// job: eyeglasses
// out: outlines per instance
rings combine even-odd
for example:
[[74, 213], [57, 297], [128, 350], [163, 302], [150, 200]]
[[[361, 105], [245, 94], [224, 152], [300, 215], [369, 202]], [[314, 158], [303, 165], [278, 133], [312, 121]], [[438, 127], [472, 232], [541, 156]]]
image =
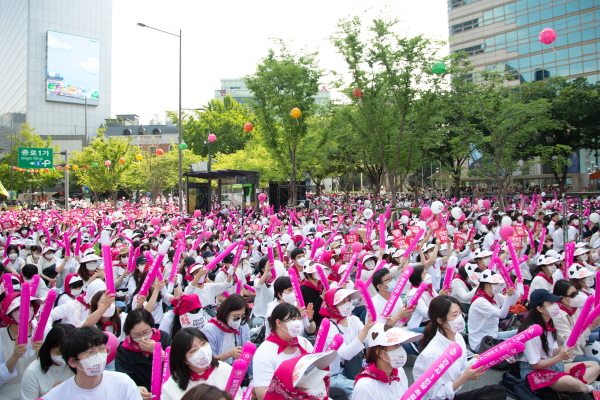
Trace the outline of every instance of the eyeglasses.
[[381, 281], [383, 282], [381, 283], [386, 284], [392, 281], [393, 279], [393, 277], [389, 276], [391, 277], [389, 277], [384, 280]]
[[133, 338], [141, 338], [146, 336], [152, 333], [152, 329], [150, 328], [147, 329], [140, 333], [132, 333], [131, 336]]
[[101, 345], [98, 350], [90, 350], [84, 353], [84, 357], [80, 357], [79, 360], [84, 359], [86, 359], [94, 356], [99, 353], [108, 353], [110, 352], [110, 348], [109, 346]]
[[577, 297], [577, 296], [579, 293], [579, 291], [575, 291], [574, 293], [567, 295], [564, 296], [566, 297], [573, 298]]

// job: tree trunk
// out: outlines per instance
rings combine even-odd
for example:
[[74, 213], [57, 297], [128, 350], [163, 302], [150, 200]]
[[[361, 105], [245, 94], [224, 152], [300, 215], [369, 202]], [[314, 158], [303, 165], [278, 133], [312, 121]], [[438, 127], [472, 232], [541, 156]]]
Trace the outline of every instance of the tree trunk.
[[458, 174], [454, 173], [454, 198], [455, 196], [457, 200], [460, 199], [461, 196], [460, 191], [460, 173]]

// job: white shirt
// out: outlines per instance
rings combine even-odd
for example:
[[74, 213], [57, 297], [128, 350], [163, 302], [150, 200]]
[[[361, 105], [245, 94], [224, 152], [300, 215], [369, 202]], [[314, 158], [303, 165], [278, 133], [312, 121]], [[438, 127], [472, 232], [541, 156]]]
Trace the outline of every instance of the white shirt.
[[21, 383], [21, 396], [22, 400], [31, 400], [38, 399], [45, 394], [58, 382], [64, 381], [74, 376], [74, 374], [67, 365], [62, 366], [51, 365], [46, 373], [43, 372], [40, 365], [39, 359], [35, 359], [28, 367], [23, 375]]
[[61, 320], [63, 324], [71, 324], [77, 327], [81, 327], [81, 324], [87, 319], [90, 314], [90, 309], [86, 309], [85, 306], [76, 300], [70, 300], [64, 304], [56, 307], [52, 311], [48, 323], [51, 325], [52, 321]]
[[231, 283], [205, 283], [203, 288], [200, 288], [190, 285], [187, 286], [184, 291], [185, 294], [196, 294], [199, 296], [202, 306], [205, 307], [211, 305], [217, 304], [217, 296], [233, 287], [233, 279]]
[[471, 305], [469, 312], [469, 342], [471, 349], [477, 351], [483, 337], [488, 336], [497, 337], [498, 333], [498, 327], [499, 319], [507, 316], [510, 306], [515, 305], [519, 296], [516, 290], [512, 297], [506, 297], [501, 294], [495, 294], [493, 297], [497, 305], [492, 304], [486, 299], [481, 297], [476, 299]]
[[[373, 303], [377, 316], [377, 322], [384, 323], [384, 325], [387, 321], [381, 314], [383, 313], [386, 303], [387, 305], [387, 300], [378, 293], [372, 298]], [[393, 316], [399, 313], [403, 305], [402, 299], [399, 297], [390, 315]], [[399, 321], [395, 326], [400, 327], [402, 326]]]
[[552, 358], [553, 350], [559, 347], [557, 342], [555, 341], [551, 332], [547, 332], [546, 334], [549, 351], [549, 354], [546, 354], [543, 350], [540, 338], [539, 336], [531, 339], [524, 343], [525, 345], [525, 350], [518, 358], [519, 361], [527, 362], [532, 365], [538, 364], [540, 360], [545, 359]]
[[540, 276], [536, 275], [533, 279], [530, 285], [530, 288], [528, 296], [528, 301], [529, 299], [531, 294], [534, 290], [539, 289], [545, 289], [551, 292], [553, 292], [553, 290], [554, 284], [549, 283], [547, 280]]
[[469, 292], [467, 285], [461, 280], [456, 278], [452, 280], [452, 290], [451, 295], [457, 299], [464, 304], [470, 304], [470, 303], [478, 288], [475, 284]]
[[74, 377], [69, 379], [51, 390], [41, 398], [44, 400], [62, 400], [66, 399], [89, 400], [107, 399], [114, 400], [140, 400], [142, 398], [136, 385], [132, 379], [127, 375], [119, 372], [105, 370], [100, 384], [95, 389], [84, 389], [79, 387], [75, 382]]
[[462, 349], [462, 355], [453, 363], [449, 367], [434, 385], [430, 387], [429, 391], [424, 395], [423, 399], [428, 400], [442, 400], [454, 398], [455, 393], [459, 391], [460, 386], [455, 392], [453, 388], [453, 381], [459, 377], [466, 369], [467, 357], [466, 345], [461, 334], [455, 334], [455, 342], [453, 342], [438, 331], [434, 337], [423, 351], [418, 357], [413, 368], [413, 374], [414, 380], [418, 380], [430, 366], [435, 364], [435, 362], [446, 349], [453, 343], [459, 344]]
[[346, 318], [349, 326], [345, 327], [340, 324], [336, 324], [332, 321], [325, 343], [324, 350], [326, 350], [336, 334], [342, 334], [344, 338], [344, 342], [337, 351], [337, 356], [330, 366], [332, 375], [336, 375], [342, 373], [341, 360], [350, 360], [364, 349], [363, 343], [359, 341], [357, 337], [364, 326], [358, 317], [352, 315]]
[[272, 286], [268, 287], [265, 282], [261, 285], [258, 284], [259, 278], [256, 278], [254, 282], [254, 287], [256, 291], [254, 306], [252, 313], [254, 317], [267, 317], [267, 310], [269, 303], [273, 300], [274, 296], [274, 290]]
[[[221, 390], [224, 390], [232, 370], [231, 366], [223, 362], [219, 361], [219, 365], [211, 374], [207, 380], [189, 381], [186, 391], [181, 390], [176, 382], [174, 381], [172, 376], [162, 385], [161, 400], [180, 400], [187, 391], [200, 384], [204, 384], [216, 387]], [[241, 390], [238, 390], [235, 397], [235, 400], [241, 400]]]
[[[299, 350], [292, 354], [286, 354], [283, 352], [277, 354], [278, 349], [278, 345], [269, 341], [265, 341], [258, 348], [252, 361], [254, 376], [252, 386], [257, 387], [268, 387], [277, 369], [282, 362], [301, 355]], [[309, 353], [313, 353], [313, 347], [307, 339], [303, 337], [298, 337], [299, 345]]]
[[491, 247], [496, 239], [495, 234], [492, 232], [488, 232], [484, 238], [484, 241], [482, 245], [482, 250], [490, 250]]
[[352, 400], [371, 400], [375, 399], [380, 400], [398, 400], [408, 389], [408, 380], [403, 368], [398, 368], [398, 376], [400, 377], [400, 381], [394, 381], [390, 383], [385, 383], [368, 377], [362, 378], [356, 382], [352, 395]]
[[563, 251], [564, 249], [564, 232], [562, 228], [558, 228], [552, 235], [553, 241], [553, 249], [557, 251]]
[[[429, 305], [433, 299], [435, 297], [439, 294], [432, 288], [433, 296], [426, 290], [423, 293], [419, 299], [416, 307], [407, 325], [407, 328], [410, 329], [418, 328], [422, 322], [426, 322], [429, 321], [428, 310], [429, 312]], [[418, 288], [411, 288], [411, 289], [406, 297], [407, 304], [414, 296]]]

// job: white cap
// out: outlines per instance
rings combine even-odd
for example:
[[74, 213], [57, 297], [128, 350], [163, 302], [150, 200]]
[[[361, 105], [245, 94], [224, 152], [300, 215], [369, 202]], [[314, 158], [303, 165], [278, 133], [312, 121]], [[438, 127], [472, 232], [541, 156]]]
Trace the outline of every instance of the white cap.
[[339, 289], [341, 290], [337, 290], [334, 296], [334, 305], [336, 305], [340, 303], [344, 298], [348, 297], [352, 300], [357, 299], [361, 297], [361, 295], [357, 290], [343, 289]]
[[293, 382], [294, 387], [310, 388], [314, 386], [325, 377], [332, 374], [328, 371], [324, 371], [335, 359], [337, 355], [337, 351], [327, 351], [327, 352], [307, 354], [301, 357], [296, 363], [292, 372]]
[[480, 273], [480, 279], [479, 277], [480, 282], [482, 282], [494, 284], [504, 284], [505, 282], [501, 275], [494, 272], [488, 269]]
[[394, 327], [386, 331], [384, 323], [376, 323], [371, 329], [368, 334], [367, 337], [369, 347], [378, 346], [391, 346], [403, 343], [413, 342], [419, 340], [423, 335], [409, 330], [407, 329]]

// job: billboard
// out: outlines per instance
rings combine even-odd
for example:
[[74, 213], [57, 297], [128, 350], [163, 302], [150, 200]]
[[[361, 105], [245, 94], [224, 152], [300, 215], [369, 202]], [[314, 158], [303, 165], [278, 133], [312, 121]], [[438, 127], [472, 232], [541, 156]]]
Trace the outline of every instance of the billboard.
[[100, 44], [99, 40], [52, 31], [47, 31], [47, 59], [46, 82], [46, 100], [51, 101], [84, 104], [87, 95], [89, 105], [99, 105], [99, 87], [100, 80], [99, 69]]

